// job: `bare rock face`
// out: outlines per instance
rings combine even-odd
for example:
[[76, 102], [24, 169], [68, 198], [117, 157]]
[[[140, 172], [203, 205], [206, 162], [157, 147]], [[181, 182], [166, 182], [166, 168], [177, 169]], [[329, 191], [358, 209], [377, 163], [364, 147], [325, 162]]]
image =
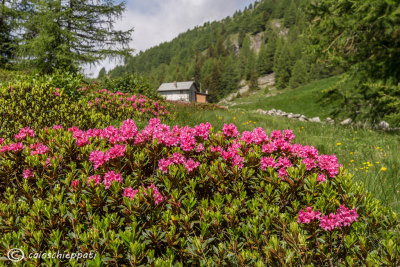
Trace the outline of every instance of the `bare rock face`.
[[381, 121], [379, 124], [379, 128], [383, 129], [384, 130], [388, 130], [390, 127], [389, 123], [385, 122], [386, 121]]
[[352, 123], [352, 119], [349, 118], [345, 120], [340, 123], [342, 125], [348, 125]]
[[319, 117], [315, 117], [313, 118], [312, 119], [311, 117], [310, 122], [315, 122], [320, 123], [321, 121]]

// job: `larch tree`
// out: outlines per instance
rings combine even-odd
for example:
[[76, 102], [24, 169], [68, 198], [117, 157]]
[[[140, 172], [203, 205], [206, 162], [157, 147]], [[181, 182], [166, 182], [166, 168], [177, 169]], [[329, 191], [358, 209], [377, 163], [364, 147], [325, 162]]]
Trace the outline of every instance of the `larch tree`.
[[23, 28], [23, 36], [22, 41], [19, 46], [19, 59], [28, 66], [33, 67], [44, 73], [52, 72], [56, 68], [67, 68], [73, 71], [79, 70], [79, 66], [83, 64], [93, 64], [108, 57], [123, 56], [127, 56], [132, 51], [128, 47], [133, 29], [125, 31], [115, 29], [114, 25], [117, 19], [121, 16], [125, 9], [125, 2], [116, 3], [112, 0], [45, 0], [32, 0], [27, 2], [32, 6], [31, 11], [25, 13]]

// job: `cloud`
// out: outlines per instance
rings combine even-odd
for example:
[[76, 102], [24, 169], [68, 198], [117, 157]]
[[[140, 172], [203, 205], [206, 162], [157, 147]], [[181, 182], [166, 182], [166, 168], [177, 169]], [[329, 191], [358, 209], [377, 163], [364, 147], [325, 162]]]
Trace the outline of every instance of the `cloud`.
[[[116, 28], [126, 30], [134, 27], [133, 38], [130, 47], [135, 49], [135, 53], [145, 50], [166, 41], [170, 41], [181, 33], [187, 30], [204, 24], [205, 22], [219, 20], [231, 15], [237, 10], [242, 9], [255, 0], [131, 0], [126, 2], [127, 9], [122, 18], [115, 25]], [[108, 71], [115, 66], [116, 62], [105, 61], [91, 68], [86, 68], [86, 74], [92, 73], [96, 76], [101, 67], [105, 66]]]

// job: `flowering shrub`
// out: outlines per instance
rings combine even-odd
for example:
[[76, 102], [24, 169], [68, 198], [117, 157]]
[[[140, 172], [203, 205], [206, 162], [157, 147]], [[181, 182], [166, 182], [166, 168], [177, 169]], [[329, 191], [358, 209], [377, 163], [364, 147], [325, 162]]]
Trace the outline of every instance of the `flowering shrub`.
[[[67, 128], [54, 127], [31, 132], [29, 128], [21, 129], [19, 139], [5, 139], [0, 146], [0, 253], [5, 254], [12, 248], [21, 248], [25, 253], [67, 251], [97, 252], [96, 259], [86, 262], [90, 265], [187, 265], [270, 265], [352, 265], [398, 265], [400, 258], [400, 232], [397, 215], [381, 205], [359, 184], [353, 182], [350, 175], [340, 165], [334, 155], [322, 155], [313, 147], [294, 143], [294, 133], [289, 130], [266, 133], [262, 128], [240, 133], [233, 124], [226, 125], [217, 133], [208, 122], [194, 127], [167, 126], [152, 118], [143, 130], [139, 130], [133, 120], [125, 120], [120, 127], [82, 130], [77, 127]], [[46, 265], [56, 263], [56, 259], [45, 259]], [[36, 265], [35, 259], [25, 259]]]
[[[11, 137], [18, 133], [20, 128], [28, 125], [32, 129], [40, 129], [47, 126], [57, 125], [67, 127], [76, 126], [87, 129], [93, 127], [103, 127], [110, 123], [110, 118], [93, 110], [85, 108], [85, 104], [73, 101], [70, 97], [66, 95], [62, 89], [53, 87], [48, 83], [44, 83], [31, 81], [25, 82], [16, 82], [0, 87], [0, 116], [1, 120], [0, 127], [0, 136], [5, 137]], [[28, 134], [22, 130], [19, 135], [22, 137]]]
[[161, 99], [153, 99], [143, 95], [131, 95], [131, 94], [118, 91], [114, 93], [105, 89], [96, 90], [97, 87], [91, 88], [84, 87], [79, 90], [86, 92], [86, 100], [89, 107], [110, 117], [114, 120], [123, 120], [131, 118], [146, 118], [167, 116], [169, 113], [166, 107], [167, 106], [167, 102]]

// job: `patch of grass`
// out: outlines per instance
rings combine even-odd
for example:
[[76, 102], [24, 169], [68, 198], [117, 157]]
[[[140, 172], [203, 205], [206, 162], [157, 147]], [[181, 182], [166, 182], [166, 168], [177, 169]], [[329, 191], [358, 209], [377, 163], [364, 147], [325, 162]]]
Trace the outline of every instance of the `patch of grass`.
[[288, 112], [302, 114], [309, 117], [319, 117], [322, 119], [326, 119], [333, 109], [333, 106], [322, 106], [319, 102], [321, 95], [321, 91], [328, 89], [336, 83], [341, 78], [338, 76], [320, 80], [298, 88], [294, 89], [277, 90], [269, 92], [277, 95], [269, 97], [267, 95], [266, 90], [259, 90], [256, 94], [234, 100], [235, 105], [231, 108], [240, 109], [251, 110], [264, 109], [262, 110], [279, 109]]
[[221, 129], [225, 123], [235, 123], [240, 131], [251, 130], [257, 127], [263, 127], [268, 133], [277, 128], [283, 130], [289, 128], [293, 130], [296, 136], [295, 142], [305, 145], [311, 145], [316, 147], [321, 153], [328, 154], [336, 154], [341, 164], [351, 173], [355, 175], [356, 180], [361, 181], [365, 184], [366, 190], [373, 192], [376, 197], [399, 213], [400, 211], [400, 166], [398, 165], [400, 141], [397, 135], [352, 127], [304, 122], [285, 118], [268, 116], [254, 113], [242, 109], [226, 110], [221, 109], [207, 110], [192, 106], [179, 106], [176, 111], [176, 115], [173, 121], [166, 121], [170, 124], [188, 125], [192, 126], [209, 121], [215, 129]]

